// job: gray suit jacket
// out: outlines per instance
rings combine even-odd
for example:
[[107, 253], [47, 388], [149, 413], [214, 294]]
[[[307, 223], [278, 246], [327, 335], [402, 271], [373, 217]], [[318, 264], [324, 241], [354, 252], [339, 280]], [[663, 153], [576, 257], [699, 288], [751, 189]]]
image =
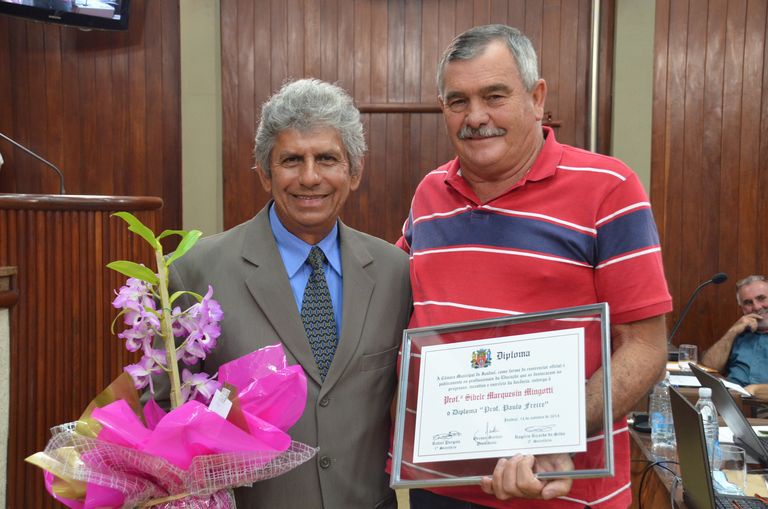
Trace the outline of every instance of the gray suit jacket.
[[238, 508], [334, 509], [339, 508], [395, 508], [396, 502], [384, 470], [390, 438], [390, 407], [396, 382], [395, 367], [402, 334], [410, 314], [410, 287], [407, 255], [386, 242], [339, 224], [343, 283], [343, 321], [339, 344], [325, 382], [321, 382], [280, 255], [270, 228], [267, 206], [252, 219], [223, 233], [203, 239], [189, 252], [171, 266], [170, 283], [172, 290], [190, 290], [204, 295], [210, 283], [223, 309], [222, 333], [216, 348], [206, 360], [203, 369], [211, 375], [224, 363], [264, 346], [283, 342], [289, 364], [299, 363], [307, 373], [308, 397], [304, 414], [289, 432], [293, 439], [320, 448], [316, 457], [287, 474], [237, 491]]

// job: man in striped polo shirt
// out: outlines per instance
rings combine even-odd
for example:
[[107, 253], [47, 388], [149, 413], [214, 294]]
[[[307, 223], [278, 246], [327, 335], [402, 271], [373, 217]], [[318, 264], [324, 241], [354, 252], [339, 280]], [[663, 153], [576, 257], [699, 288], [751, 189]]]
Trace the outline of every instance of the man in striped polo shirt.
[[[625, 415], [662, 375], [666, 357], [664, 314], [673, 308], [664, 276], [658, 237], [647, 196], [633, 171], [616, 159], [557, 143], [553, 130], [542, 126], [547, 85], [538, 75], [536, 55], [529, 39], [515, 29], [501, 24], [472, 28], [455, 39], [444, 53], [438, 69], [439, 97], [447, 130], [458, 157], [426, 175], [418, 187], [398, 245], [411, 255], [411, 277], [414, 305], [410, 328], [604, 302], [609, 303], [612, 344], [611, 368], [616, 476], [609, 478], [578, 480], [537, 480], [534, 471], [594, 468], [603, 464], [602, 381], [599, 339], [586, 338], [587, 451], [576, 455], [520, 456], [500, 460], [493, 474], [478, 486], [411, 491], [411, 509], [483, 507], [597, 509], [626, 508], [631, 502], [628, 435]], [[415, 475], [419, 465], [405, 465], [403, 469]]]

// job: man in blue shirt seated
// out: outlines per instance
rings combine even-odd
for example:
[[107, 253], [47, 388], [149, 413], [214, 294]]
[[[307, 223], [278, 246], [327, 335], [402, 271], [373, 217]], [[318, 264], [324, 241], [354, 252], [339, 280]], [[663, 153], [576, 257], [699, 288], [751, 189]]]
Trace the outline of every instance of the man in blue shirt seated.
[[726, 374], [730, 380], [743, 386], [752, 394], [762, 399], [768, 399], [768, 281], [763, 275], [751, 275], [737, 282], [737, 300], [743, 314], [714, 345], [703, 354], [702, 363]]

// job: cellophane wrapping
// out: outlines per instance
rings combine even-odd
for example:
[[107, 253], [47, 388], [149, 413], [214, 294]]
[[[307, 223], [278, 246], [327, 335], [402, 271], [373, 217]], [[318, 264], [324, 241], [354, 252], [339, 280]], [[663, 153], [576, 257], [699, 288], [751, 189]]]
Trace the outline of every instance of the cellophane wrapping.
[[200, 402], [190, 401], [166, 414], [152, 399], [142, 409], [127, 374], [118, 379], [92, 402], [80, 420], [51, 428], [52, 437], [43, 451], [26, 459], [44, 470], [46, 487], [55, 498], [67, 506], [77, 509], [150, 507], [155, 508], [235, 508], [232, 489], [276, 477], [309, 460], [316, 452], [315, 448], [292, 440], [286, 431], [300, 418], [306, 403], [306, 377], [299, 366], [288, 366], [281, 345], [276, 345], [258, 350], [220, 367], [219, 378], [235, 391], [230, 398], [235, 404], [225, 419]]

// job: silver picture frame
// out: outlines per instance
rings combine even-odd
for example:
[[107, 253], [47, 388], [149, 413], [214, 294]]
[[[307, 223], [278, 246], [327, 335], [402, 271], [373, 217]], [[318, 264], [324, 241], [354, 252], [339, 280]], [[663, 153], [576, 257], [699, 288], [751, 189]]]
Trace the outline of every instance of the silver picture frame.
[[[536, 474], [541, 479], [565, 478], [580, 479], [614, 476], [614, 451], [611, 391], [609, 307], [607, 302], [511, 316], [453, 323], [430, 327], [404, 329], [401, 349], [399, 383], [397, 397], [390, 485], [394, 488], [424, 488], [456, 486], [478, 484], [483, 477], [491, 475], [497, 459], [451, 461], [448, 469], [420, 466], [404, 460], [404, 441], [406, 434], [406, 414], [415, 414], [415, 410], [407, 408], [409, 393], [414, 388], [408, 385], [411, 360], [420, 357], [412, 351], [414, 343], [423, 338], [442, 337], [446, 335], [479, 334], [485, 330], [506, 328], [539, 322], [584, 320], [593, 324], [597, 320], [600, 324], [592, 326], [599, 330], [603, 386], [603, 436], [605, 444], [602, 468], [578, 469], [567, 471], [553, 471]], [[404, 463], [410, 472], [419, 471], [418, 478], [402, 476]], [[409, 451], [413, 459], [413, 446]], [[413, 435], [409, 443], [413, 444]]]

